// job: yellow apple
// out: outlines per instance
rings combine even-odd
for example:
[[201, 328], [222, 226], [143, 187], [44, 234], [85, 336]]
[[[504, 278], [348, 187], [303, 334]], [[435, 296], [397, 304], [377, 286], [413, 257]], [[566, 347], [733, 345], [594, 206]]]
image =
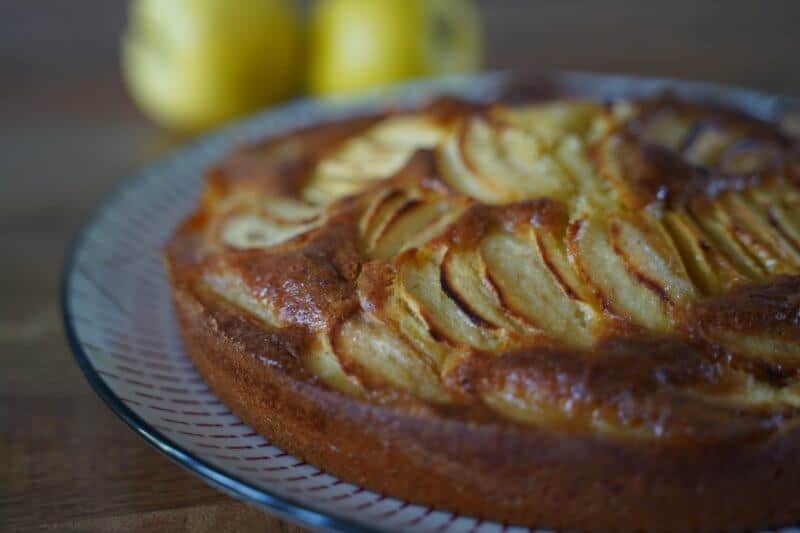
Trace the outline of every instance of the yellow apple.
[[308, 84], [311, 94], [324, 95], [357, 91], [411, 78], [474, 71], [480, 67], [482, 56], [482, 34], [478, 9], [472, 0], [319, 0], [311, 12]]
[[122, 69], [126, 83], [133, 98], [145, 113], [158, 123], [175, 130], [188, 131], [206, 128], [287, 97], [296, 86], [299, 72], [299, 30], [296, 16], [290, 0], [136, 0], [131, 4], [130, 21], [122, 42]]

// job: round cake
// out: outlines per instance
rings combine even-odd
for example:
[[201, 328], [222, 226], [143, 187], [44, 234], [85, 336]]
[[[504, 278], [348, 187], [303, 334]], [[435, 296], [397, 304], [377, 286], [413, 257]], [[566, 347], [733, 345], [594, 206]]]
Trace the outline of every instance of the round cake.
[[562, 99], [485, 103], [440, 99], [420, 107], [313, 126], [242, 147], [209, 170], [199, 207], [177, 230], [167, 247], [166, 261], [185, 345], [200, 374], [240, 418], [287, 451], [347, 481], [401, 499], [501, 523], [551, 528], [699, 530], [781, 526], [800, 520], [800, 161], [797, 144], [777, 127], [736, 110], [667, 98], [598, 102]]

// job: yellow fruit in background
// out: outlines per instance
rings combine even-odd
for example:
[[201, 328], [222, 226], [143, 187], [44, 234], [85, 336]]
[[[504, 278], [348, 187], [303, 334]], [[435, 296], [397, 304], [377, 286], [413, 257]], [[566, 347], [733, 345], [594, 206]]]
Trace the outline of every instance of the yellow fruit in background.
[[482, 57], [482, 36], [479, 12], [473, 1], [467, 0], [319, 0], [312, 11], [309, 32], [310, 40], [308, 84], [311, 94], [324, 95], [352, 92], [412, 78], [473, 71], [480, 68]]
[[288, 97], [296, 87], [301, 73], [298, 22], [291, 0], [135, 0], [131, 6], [129, 25], [124, 35], [122, 45], [122, 65], [124, 78], [134, 100], [150, 118], [169, 128], [184, 131], [204, 129]]

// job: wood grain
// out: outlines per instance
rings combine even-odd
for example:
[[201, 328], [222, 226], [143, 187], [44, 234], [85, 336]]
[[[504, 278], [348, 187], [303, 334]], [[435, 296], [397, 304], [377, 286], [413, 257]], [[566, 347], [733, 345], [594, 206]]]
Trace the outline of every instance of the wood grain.
[[146, 512], [103, 518], [76, 519], [54, 524], [46, 524], [41, 528], [46, 531], [72, 531], [88, 533], [103, 533], [109, 531], [124, 533], [150, 532], [155, 530], [170, 531], [190, 531], [198, 533], [254, 533], [268, 531], [279, 533], [298, 533], [306, 530], [273, 517], [267, 516], [261, 511], [240, 503], [227, 502], [214, 505], [203, 505], [182, 509], [169, 509], [152, 512]]
[[[0, 483], [0, 529], [17, 531], [35, 529], [87, 531], [294, 531], [298, 530], [211, 489], [157, 453], [113, 415], [92, 392], [71, 357], [61, 329], [58, 302], [59, 275], [66, 246], [94, 205], [116, 182], [175, 144], [140, 116], [124, 92], [117, 68], [117, 41], [125, 19], [126, 2], [102, 0], [0, 2], [0, 166], [0, 292]], [[798, 66], [800, 3], [788, 0], [644, 3], [580, 0], [553, 2], [521, 0], [486, 0], [481, 3], [486, 21], [489, 67], [583, 69], [683, 77], [734, 83], [787, 93], [800, 94], [800, 70]]]

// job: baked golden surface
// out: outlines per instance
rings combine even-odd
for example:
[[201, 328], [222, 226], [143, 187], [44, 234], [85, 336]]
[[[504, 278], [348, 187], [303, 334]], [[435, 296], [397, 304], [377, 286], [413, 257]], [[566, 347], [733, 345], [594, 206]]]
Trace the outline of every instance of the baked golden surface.
[[[797, 148], [779, 129], [732, 110], [663, 99], [605, 104], [575, 101], [480, 105], [442, 99], [419, 110], [317, 126], [243, 148], [210, 170], [199, 210], [182, 225], [168, 247], [167, 261], [187, 346], [200, 371], [240, 416], [290, 451], [349, 479], [397, 496], [494, 519], [557, 527], [732, 527], [800, 518], [800, 505], [775, 492], [800, 484], [797, 412], [800, 405], [800, 201]], [[411, 446], [432, 459], [405, 458], [407, 472], [395, 471], [384, 460]], [[351, 411], [360, 407], [389, 417], [390, 429]], [[677, 514], [656, 509], [662, 498], [674, 498]], [[752, 509], [726, 508], [739, 497]], [[330, 451], [308, 437], [330, 440]], [[428, 482], [413, 482], [426, 471]]]

